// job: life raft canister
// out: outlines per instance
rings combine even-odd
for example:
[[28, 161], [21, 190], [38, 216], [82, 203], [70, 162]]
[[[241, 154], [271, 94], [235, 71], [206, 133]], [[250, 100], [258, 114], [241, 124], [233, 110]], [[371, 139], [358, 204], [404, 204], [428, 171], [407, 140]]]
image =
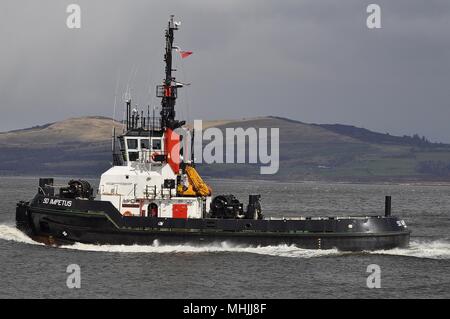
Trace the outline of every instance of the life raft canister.
[[153, 163], [158, 163], [160, 162], [156, 161], [156, 157], [162, 155], [158, 152], [154, 152], [150, 157], [150, 161]]

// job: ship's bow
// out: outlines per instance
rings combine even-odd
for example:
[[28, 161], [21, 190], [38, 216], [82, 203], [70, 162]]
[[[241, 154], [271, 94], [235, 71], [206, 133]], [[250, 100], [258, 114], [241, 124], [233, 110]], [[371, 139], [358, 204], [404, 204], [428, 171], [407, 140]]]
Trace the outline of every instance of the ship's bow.
[[31, 220], [31, 216], [29, 210], [29, 203], [27, 202], [21, 201], [17, 203], [16, 208], [16, 227], [21, 231], [30, 236], [32, 236], [34, 233]]

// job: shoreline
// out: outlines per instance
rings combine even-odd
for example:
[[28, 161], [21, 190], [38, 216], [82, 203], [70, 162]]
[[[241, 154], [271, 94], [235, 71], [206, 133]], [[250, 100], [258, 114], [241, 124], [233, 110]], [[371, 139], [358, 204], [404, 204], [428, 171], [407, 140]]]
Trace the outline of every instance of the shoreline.
[[[354, 185], [383, 185], [390, 186], [388, 185], [409, 186], [450, 186], [450, 180], [446, 181], [438, 180], [425, 180], [421, 181], [416, 179], [406, 180], [372, 180], [359, 181], [355, 180], [335, 180], [331, 179], [329, 180], [321, 179], [289, 180], [273, 179], [241, 178], [225, 177], [203, 176], [203, 179], [207, 181], [224, 181], [233, 183], [252, 182], [283, 184], [321, 184]], [[38, 179], [41, 177], [50, 176], [59, 179], [87, 179], [96, 180], [100, 179], [100, 175], [84, 175], [50, 174], [44, 174], [40, 175], [30, 174], [6, 174], [0, 173], [0, 178], [32, 179]]]

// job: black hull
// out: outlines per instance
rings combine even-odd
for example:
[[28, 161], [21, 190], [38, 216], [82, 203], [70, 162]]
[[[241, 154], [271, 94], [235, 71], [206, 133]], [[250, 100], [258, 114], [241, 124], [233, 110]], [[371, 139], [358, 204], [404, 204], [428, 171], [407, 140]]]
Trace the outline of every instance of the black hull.
[[240, 245], [262, 246], [286, 244], [309, 249], [330, 249], [335, 248], [345, 251], [355, 251], [389, 249], [408, 246], [410, 233], [396, 217], [366, 217], [282, 220], [209, 219], [183, 219], [136, 217], [123, 217], [111, 203], [99, 201], [71, 200], [70, 207], [60, 206], [61, 201], [56, 204], [44, 204], [44, 197], [38, 194], [31, 203], [18, 203], [16, 217], [17, 227], [34, 239], [51, 244], [69, 244], [75, 242], [97, 244], [152, 244], [156, 241], [161, 244], [203, 244], [221, 242]]

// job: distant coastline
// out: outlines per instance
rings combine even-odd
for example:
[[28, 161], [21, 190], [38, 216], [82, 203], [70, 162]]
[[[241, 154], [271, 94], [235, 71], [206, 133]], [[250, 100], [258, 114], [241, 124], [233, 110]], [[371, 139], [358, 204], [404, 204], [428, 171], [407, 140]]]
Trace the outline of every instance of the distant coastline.
[[[409, 136], [396, 136], [375, 132], [362, 128], [338, 124], [310, 124], [291, 119], [269, 116], [237, 120], [204, 121], [204, 127], [216, 127], [222, 130], [231, 127], [254, 128], [267, 127], [278, 127], [280, 131], [280, 171], [274, 175], [259, 175], [259, 165], [241, 164], [220, 164], [198, 165], [200, 172], [207, 178], [284, 181], [290, 182], [313, 181], [328, 181], [348, 183], [450, 183], [450, 144], [434, 143], [416, 134]], [[8, 132], [0, 133], [0, 176], [73, 176], [73, 175], [96, 178], [111, 165], [111, 135], [113, 125], [119, 133], [123, 125], [109, 118], [98, 116], [89, 116], [61, 121]]]

